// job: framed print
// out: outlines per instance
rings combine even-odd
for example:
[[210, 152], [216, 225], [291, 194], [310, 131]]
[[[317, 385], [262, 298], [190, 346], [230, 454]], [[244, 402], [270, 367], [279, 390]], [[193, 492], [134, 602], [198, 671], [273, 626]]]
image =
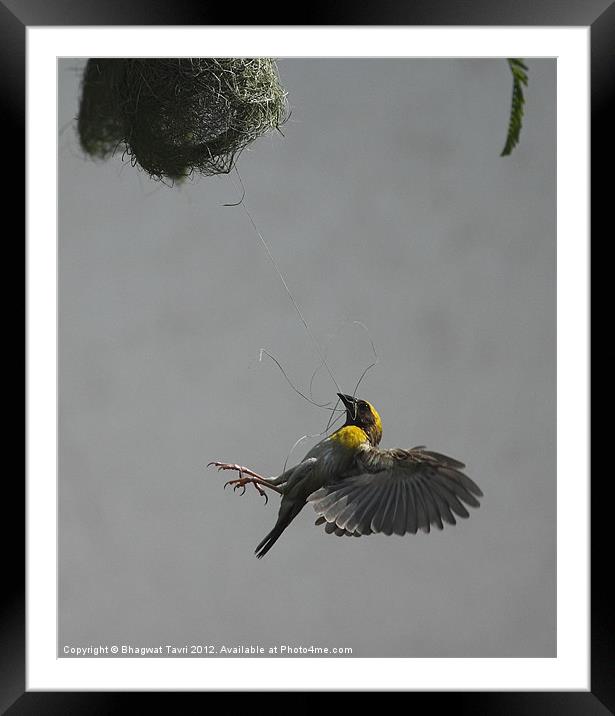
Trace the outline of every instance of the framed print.
[[[602, 570], [590, 570], [589, 406], [589, 100], [593, 144], [603, 133], [611, 74], [612, 7], [570, 6], [557, 18], [551, 9], [468, 10], [467, 19], [445, 3], [429, 13], [325, 18], [319, 26], [216, 26], [198, 10], [130, 7], [123, 16], [96, 9], [4, 5], [5, 79], [15, 134], [27, 129], [27, 368], [26, 575], [18, 561], [5, 619], [9, 713], [119, 706], [127, 691], [412, 691], [411, 698], [457, 698], [469, 708], [514, 713], [549, 708], [600, 713], [613, 706]], [[338, 469], [348, 480], [372, 479], [363, 494], [328, 479], [312, 482], [320, 444], [342, 426], [341, 449], [385, 462]], [[252, 99], [251, 110], [205, 140], [194, 137], [245, 90]], [[593, 560], [601, 543], [601, 484], [591, 490]], [[216, 58], [211, 101], [190, 90], [212, 71], [202, 58]], [[175, 113], [177, 98], [195, 97], [192, 125]], [[175, 73], [170, 97], [151, 70]], [[254, 116], [255, 92], [267, 92], [266, 111]], [[85, 100], [114, 87], [109, 106], [97, 95], [88, 116]], [[396, 481], [377, 489], [375, 480], [388, 470]]]

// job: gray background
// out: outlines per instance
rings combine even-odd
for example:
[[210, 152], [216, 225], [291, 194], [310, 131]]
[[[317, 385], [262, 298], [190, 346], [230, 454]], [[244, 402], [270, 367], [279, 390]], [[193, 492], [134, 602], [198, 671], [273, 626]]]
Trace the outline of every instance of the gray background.
[[[372, 358], [368, 337], [352, 320], [367, 324], [381, 359], [359, 390], [383, 415], [385, 446], [425, 445], [462, 459], [486, 496], [469, 520], [427, 535], [343, 539], [325, 535], [307, 506], [263, 561], [254, 559], [253, 549], [275, 522], [278, 500], [274, 494], [266, 508], [253, 489], [242, 498], [222, 489], [225, 477], [204, 467], [210, 459], [238, 461], [266, 474], [277, 474], [297, 437], [323, 430], [328, 415], [295, 396], [272, 361], [258, 359], [261, 346], [275, 354], [302, 390], [320, 361], [242, 208], [223, 207], [241, 195], [229, 176], [198, 180], [173, 189], [156, 183], [118, 158], [100, 164], [82, 157], [74, 130], [83, 60], [67, 59], [59, 63], [59, 350], [59, 644], [168, 644], [350, 646], [357, 657], [550, 657], [556, 653], [555, 270], [556, 245], [555, 160], [556, 61], [531, 59], [527, 114], [520, 144], [511, 157], [502, 158], [512, 82], [505, 60], [282, 59], [278, 64], [294, 113], [280, 134], [267, 135], [242, 154], [239, 165], [248, 204], [319, 341], [325, 346], [337, 381], [348, 393]], [[314, 380], [314, 397], [329, 401], [336, 391], [324, 370]], [[315, 441], [313, 437], [293, 453], [298, 460]]]

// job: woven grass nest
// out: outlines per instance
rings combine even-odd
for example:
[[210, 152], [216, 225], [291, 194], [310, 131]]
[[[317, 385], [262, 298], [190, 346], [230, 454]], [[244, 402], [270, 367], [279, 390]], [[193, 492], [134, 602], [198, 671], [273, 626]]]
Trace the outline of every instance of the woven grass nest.
[[261, 135], [282, 125], [288, 117], [287, 93], [281, 85], [275, 61], [270, 58], [216, 58], [176, 59], [90, 59], [84, 71], [78, 125], [80, 143], [85, 153], [95, 158], [106, 158], [120, 151], [135, 165], [139, 165], [154, 179], [180, 180], [196, 173], [208, 176], [230, 172], [242, 150]]

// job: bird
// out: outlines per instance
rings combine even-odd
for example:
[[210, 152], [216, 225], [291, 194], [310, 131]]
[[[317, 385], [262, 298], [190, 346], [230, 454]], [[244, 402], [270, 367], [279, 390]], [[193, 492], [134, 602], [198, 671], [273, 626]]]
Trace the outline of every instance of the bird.
[[381, 416], [370, 402], [342, 393], [337, 393], [345, 409], [345, 422], [340, 428], [317, 443], [298, 464], [282, 472], [279, 476], [266, 478], [250, 469], [237, 464], [214, 461], [208, 464], [222, 470], [236, 470], [240, 477], [226, 482], [236, 490], [251, 485], [267, 500], [266, 487], [282, 495], [278, 515], [274, 528], [256, 546], [255, 553], [259, 559], [265, 556], [305, 505], [311, 503], [316, 513], [315, 525], [323, 525], [327, 534], [358, 537], [374, 534], [394, 535], [416, 534], [418, 530], [429, 533], [432, 526], [442, 530], [445, 524], [456, 525], [456, 517], [467, 518], [470, 514], [465, 506], [477, 508], [483, 493], [476, 483], [462, 472], [464, 463], [420, 445], [409, 449], [379, 447], [383, 432]]

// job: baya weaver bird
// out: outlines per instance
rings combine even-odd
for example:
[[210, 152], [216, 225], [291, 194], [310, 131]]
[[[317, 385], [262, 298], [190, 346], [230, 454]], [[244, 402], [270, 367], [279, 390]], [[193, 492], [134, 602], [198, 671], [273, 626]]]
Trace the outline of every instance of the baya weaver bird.
[[478, 486], [460, 470], [466, 465], [454, 459], [419, 446], [411, 449], [381, 449], [379, 445], [382, 435], [381, 418], [373, 405], [364, 400], [338, 393], [346, 411], [346, 420], [343, 426], [316, 444], [299, 463], [276, 477], [266, 478], [245, 467], [236, 464], [217, 462], [208, 463], [222, 470], [237, 470], [240, 477], [225, 483], [244, 490], [251, 483], [266, 500], [265, 487], [282, 495], [277, 522], [255, 549], [256, 556], [261, 559], [309, 501], [317, 513], [316, 525], [323, 525], [327, 534], [358, 536], [380, 533], [387, 535], [416, 534], [419, 528], [428, 534], [431, 524], [442, 530], [444, 523], [455, 525], [457, 516], [466, 518], [470, 515], [464, 505], [479, 507], [478, 498], [483, 494]]

